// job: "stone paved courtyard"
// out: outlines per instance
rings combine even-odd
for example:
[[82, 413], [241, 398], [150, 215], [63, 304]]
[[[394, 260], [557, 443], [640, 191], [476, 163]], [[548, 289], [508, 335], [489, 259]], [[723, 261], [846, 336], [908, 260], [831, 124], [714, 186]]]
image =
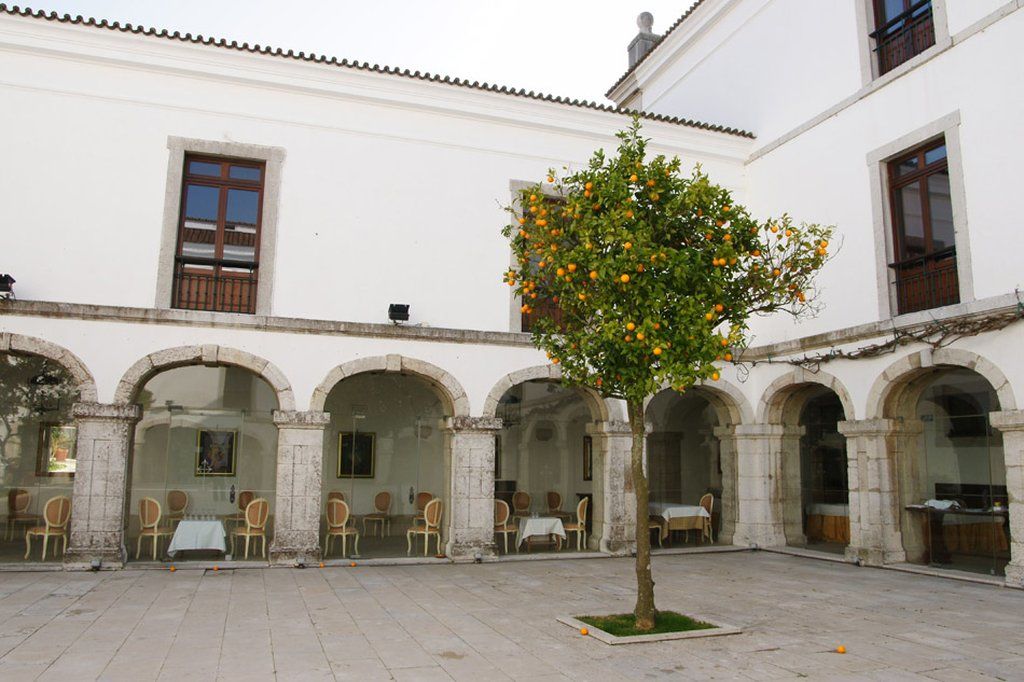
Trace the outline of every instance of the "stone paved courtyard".
[[[223, 572], [136, 570], [95, 574], [55, 572], [0, 573], [0, 680], [295, 679], [493, 680], [498, 679], [788, 679], [792, 678], [904, 680], [1024, 679], [1024, 592], [761, 552], [663, 556], [654, 560], [659, 604], [744, 627], [743, 635], [612, 648], [554, 621], [557, 615], [627, 611], [632, 605], [632, 562], [621, 559], [534, 561], [478, 565], [235, 570]], [[844, 656], [831, 652], [840, 643], [849, 650]]]

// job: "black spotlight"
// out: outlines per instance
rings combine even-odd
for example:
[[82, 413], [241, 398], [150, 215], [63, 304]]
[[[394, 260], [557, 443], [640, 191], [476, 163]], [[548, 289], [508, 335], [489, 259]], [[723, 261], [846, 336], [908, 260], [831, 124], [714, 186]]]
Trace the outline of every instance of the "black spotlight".
[[388, 317], [395, 324], [409, 320], [409, 304], [395, 304], [393, 303], [389, 305]]

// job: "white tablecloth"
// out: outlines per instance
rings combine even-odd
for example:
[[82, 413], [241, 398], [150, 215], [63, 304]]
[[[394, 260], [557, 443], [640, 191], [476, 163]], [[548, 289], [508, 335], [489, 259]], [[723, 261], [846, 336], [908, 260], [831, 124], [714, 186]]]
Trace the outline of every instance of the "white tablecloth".
[[653, 502], [649, 504], [649, 515], [660, 516], [668, 521], [674, 518], [693, 517], [701, 517], [710, 518], [710, 515], [705, 508], [699, 505], [685, 505], [674, 503], [665, 503]]
[[529, 517], [527, 518], [521, 518], [519, 522], [519, 531], [517, 537], [517, 542], [522, 543], [527, 537], [534, 536], [547, 536], [553, 534], [565, 539], [566, 535], [561, 519], [553, 517]]
[[834, 516], [849, 516], [849, 504], [837, 504], [815, 503], [808, 506], [808, 513], [813, 515]]
[[168, 548], [168, 555], [173, 557], [176, 552], [184, 550], [211, 550], [226, 552], [226, 533], [222, 522], [218, 520], [182, 520], [177, 527]]

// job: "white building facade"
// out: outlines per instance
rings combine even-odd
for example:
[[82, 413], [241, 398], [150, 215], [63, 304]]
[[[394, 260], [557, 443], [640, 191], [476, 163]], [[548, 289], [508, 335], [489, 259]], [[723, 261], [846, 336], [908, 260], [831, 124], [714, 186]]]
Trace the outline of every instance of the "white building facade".
[[[514, 191], [554, 167], [581, 165], [630, 121], [622, 110], [360, 64], [4, 8], [0, 15], [4, 144], [0, 228], [17, 298], [0, 302], [0, 382], [4, 386], [3, 485], [8, 498], [8, 537], [26, 547], [21, 530], [51, 521], [66, 567], [117, 566], [168, 541], [160, 535], [186, 493], [184, 516], [245, 516], [241, 501], [266, 500], [265, 542], [272, 563], [316, 562], [335, 523], [332, 493], [358, 518], [380, 512], [400, 523], [400, 555], [428, 550], [420, 492], [440, 500], [439, 553], [460, 561], [496, 555], [495, 500], [519, 489], [534, 498], [526, 510], [544, 513], [552, 491], [569, 514], [586, 498], [589, 550], [628, 554], [636, 537], [625, 411], [620, 402], [557, 386], [558, 371], [531, 345], [519, 307], [499, 278], [511, 255], [501, 232]], [[1021, 1], [704, 0], [695, 4], [608, 92], [614, 103], [641, 111], [653, 151], [699, 164], [757, 214], [790, 213], [803, 221], [835, 224], [841, 247], [820, 278], [822, 313], [798, 324], [781, 317], [758, 321], [753, 346], [712, 385], [652, 398], [648, 468], [656, 502], [687, 505], [710, 493], [715, 543], [829, 550], [873, 565], [914, 563], [998, 575], [1015, 587], [1024, 584], [1024, 452], [1024, 415], [1015, 403], [1024, 386], [1014, 254], [1023, 242], [1004, 207], [1022, 175], [1013, 162], [1023, 143], [1010, 126], [1024, 114], [1024, 84], [1007, 59], [1024, 35]], [[363, 556], [395, 550], [359, 523]], [[387, 319], [391, 303], [409, 304], [410, 319], [396, 326]], [[72, 500], [65, 537], [52, 499]], [[66, 471], [70, 437], [74, 440], [74, 476]], [[160, 520], [145, 508], [150, 498], [160, 503]], [[227, 529], [261, 529], [242, 518]]]

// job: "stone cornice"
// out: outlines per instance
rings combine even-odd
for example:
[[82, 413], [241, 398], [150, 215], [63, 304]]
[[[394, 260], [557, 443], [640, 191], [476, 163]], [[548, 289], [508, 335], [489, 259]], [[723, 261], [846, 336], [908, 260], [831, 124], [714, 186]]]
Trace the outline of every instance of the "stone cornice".
[[77, 402], [72, 407], [72, 416], [77, 419], [124, 421], [137, 422], [142, 416], [142, 407], [135, 404], [124, 405], [120, 404], [107, 404], [92, 402]]
[[302, 411], [274, 410], [272, 414], [273, 423], [280, 428], [305, 429], [322, 429], [330, 423], [330, 413], [321, 411]]

